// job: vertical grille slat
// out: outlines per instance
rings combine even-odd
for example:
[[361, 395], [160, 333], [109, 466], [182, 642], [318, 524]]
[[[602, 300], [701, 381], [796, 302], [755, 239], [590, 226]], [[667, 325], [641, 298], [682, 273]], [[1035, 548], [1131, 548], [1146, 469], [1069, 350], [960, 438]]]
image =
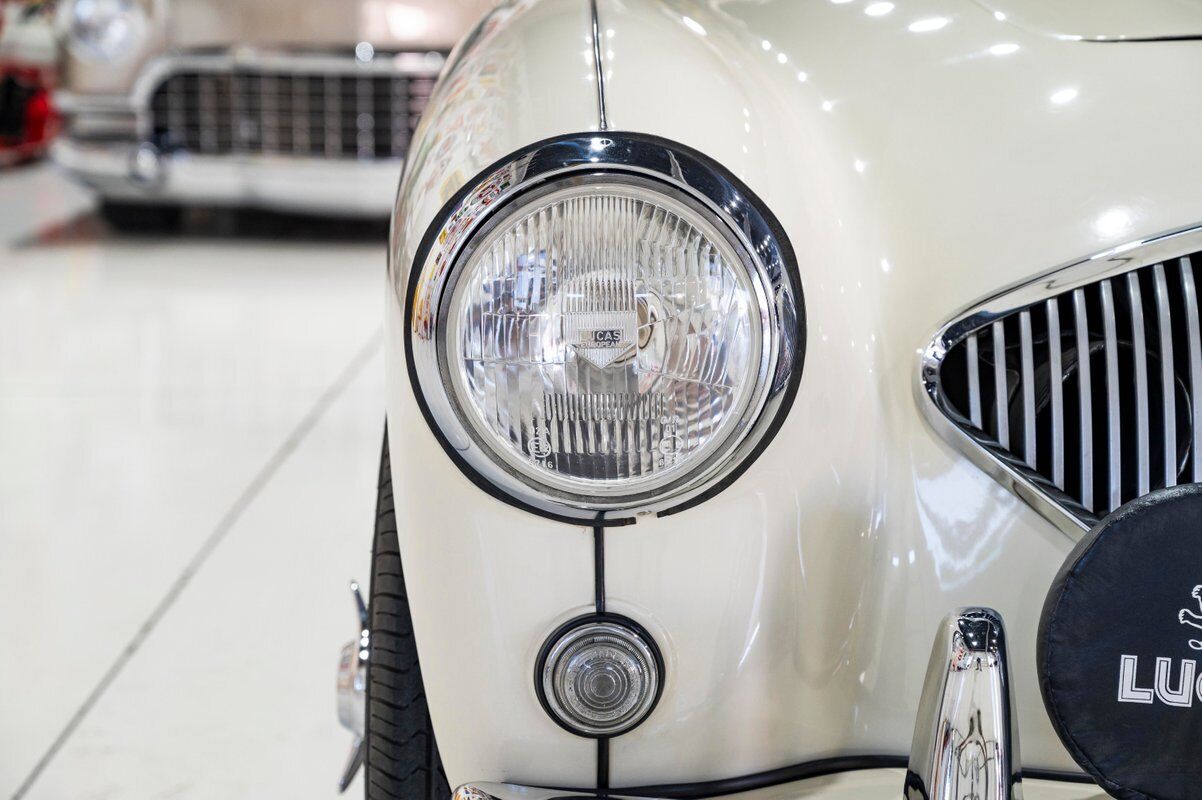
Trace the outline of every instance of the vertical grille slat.
[[1189, 363], [1189, 393], [1192, 412], [1192, 482], [1202, 482], [1202, 432], [1202, 331], [1199, 320], [1198, 295], [1192, 268], [1192, 258], [1186, 257], [1179, 260], [1182, 277], [1184, 305], [1186, 310]]
[[1150, 469], [1149, 396], [1147, 357], [1147, 339], [1145, 330], [1141, 288], [1138, 273], [1132, 272], [1127, 275], [1132, 335], [1132, 356], [1134, 360], [1134, 380], [1136, 415], [1135, 419], [1137, 483], [1138, 497], [1151, 491]]
[[1063, 357], [1058, 299], [1051, 299], [1045, 302], [1048, 324], [1049, 374], [1051, 408], [1052, 480], [1055, 486], [1061, 490], [1065, 489], [1065, 469], [1064, 388], [1062, 380], [1056, 380], [1054, 376], [1063, 375]]
[[967, 341], [969, 398], [970, 420], [973, 426], [980, 430], [983, 426], [981, 395], [979, 353], [978, 334], [974, 332], [969, 336]]
[[393, 159], [403, 157], [436, 81], [438, 64], [398, 74], [387, 70], [342, 68], [328, 73], [301, 58], [295, 64], [252, 65], [216, 60], [211, 64], [182, 65], [162, 80], [152, 94], [148, 109], [156, 145], [164, 149], [216, 156], [239, 154], [277, 154], [334, 159]]
[[[1133, 247], [1119, 250], [1090, 277], [1081, 275], [1092, 262], [1081, 262], [1067, 278], [1047, 279], [1043, 286], [1064, 288], [999, 311], [1005, 295], [943, 330], [943, 347], [935, 353], [938, 381], [926, 383], [936, 406], [976, 449], [993, 457], [977, 462], [987, 469], [1001, 469], [1049, 502], [1038, 507], [1057, 523], [1087, 529], [1106, 514], [1146, 494], [1185, 482], [1202, 483], [1202, 307], [1193, 266], [1202, 250], [1178, 256], [1157, 239], [1157, 252], [1141, 259]], [[1201, 227], [1189, 239], [1202, 243]], [[1015, 290], [1031, 297], [1031, 286]]]
[[1122, 503], [1122, 432], [1119, 375], [1118, 342], [1113, 285], [1111, 280], [1102, 281], [1101, 287], [1106, 383], [1107, 410], [1108, 484], [1108, 502], [1107, 511], [1114, 511]]
[[1164, 265], [1158, 263], [1153, 270], [1157, 311], [1159, 355], [1161, 370], [1163, 457], [1164, 486], [1171, 487], [1177, 484], [1176, 384], [1174, 351], [1172, 335], [1172, 316], [1167, 276]]
[[1027, 465], [1033, 468], [1037, 466], [1035, 411], [1035, 393], [1034, 360], [1031, 313], [1027, 310], [1019, 314], [1020, 332], [1021, 386], [1022, 397], [1024, 456]]
[[1078, 378], [1079, 416], [1080, 500], [1083, 507], [1090, 512], [1096, 511], [1094, 495], [1093, 421], [1092, 401], [1093, 397], [1091, 342], [1089, 337], [1087, 300], [1084, 289], [1077, 289], [1073, 293], [1075, 320], [1075, 340]]
[[993, 322], [992, 331], [996, 409], [995, 417], [997, 430], [997, 440], [1003, 448], [1008, 449], [1010, 441], [1009, 426], [1008, 391], [1008, 382], [1006, 370], [1005, 334], [1003, 321]]

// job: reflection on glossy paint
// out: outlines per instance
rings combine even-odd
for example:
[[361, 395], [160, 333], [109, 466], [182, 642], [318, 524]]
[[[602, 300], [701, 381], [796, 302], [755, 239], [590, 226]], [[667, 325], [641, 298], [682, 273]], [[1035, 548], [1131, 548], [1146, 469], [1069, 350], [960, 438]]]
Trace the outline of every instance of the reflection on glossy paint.
[[929, 476], [915, 475], [916, 508], [927, 550], [934, 563], [936, 579], [944, 590], [970, 585], [981, 574], [988, 571], [992, 563], [1001, 554], [1006, 535], [1015, 520], [1010, 502], [997, 502], [1001, 488], [982, 491], [982, 483], [991, 479], [969, 465], [960, 464]]
[[932, 32], [940, 30], [947, 26], [951, 20], [945, 17], [932, 17], [913, 22], [908, 26], [908, 30], [915, 33]]
[[865, 13], [870, 16], [877, 17], [886, 15], [893, 11], [896, 6], [890, 2], [875, 2], [866, 7]]
[[1093, 223], [1093, 227], [1098, 236], [1104, 239], [1112, 239], [1129, 236], [1133, 228], [1133, 222], [1130, 212], [1123, 208], [1115, 208], [1107, 211], [1099, 216]]
[[1064, 105], [1072, 102], [1078, 97], [1079, 91], [1074, 87], [1067, 87], [1055, 91], [1049, 98], [1052, 103], [1056, 105]]
[[695, 20], [687, 16], [683, 16], [681, 21], [685, 26], [695, 33], [701, 36], [707, 36], [707, 31], [703, 26]]
[[1000, 43], [994, 45], [989, 48], [989, 54], [997, 56], [1002, 56], [1012, 54], [1016, 52], [1021, 48], [1017, 43]]
[[376, 39], [417, 40], [429, 32], [431, 20], [426, 10], [416, 6], [403, 3], [397, 3], [390, 0], [367, 0], [363, 10], [365, 25], [369, 38]]
[[799, 71], [797, 74], [797, 78], [799, 82], [806, 82], [808, 79], [808, 74], [804, 71]]

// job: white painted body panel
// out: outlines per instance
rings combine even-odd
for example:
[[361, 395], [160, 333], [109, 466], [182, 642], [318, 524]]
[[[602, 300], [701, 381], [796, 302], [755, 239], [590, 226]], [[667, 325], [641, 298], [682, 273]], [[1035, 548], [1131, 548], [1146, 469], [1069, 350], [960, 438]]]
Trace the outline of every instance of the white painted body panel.
[[[613, 786], [725, 778], [830, 756], [906, 753], [937, 620], [957, 605], [989, 605], [1001, 611], [1010, 628], [1025, 767], [1074, 769], [1046, 720], [1034, 671], [1035, 628], [1047, 585], [1073, 542], [945, 443], [925, 424], [914, 400], [917, 352], [956, 311], [1013, 283], [1116, 244], [1202, 221], [1196, 120], [1202, 119], [1202, 43], [1108, 44], [1071, 43], [1003, 21], [969, 0], [912, 0], [879, 17], [867, 16], [862, 2], [600, 0], [606, 95], [611, 128], [657, 134], [700, 149], [743, 179], [780, 219], [797, 253], [808, 313], [809, 341], [800, 393], [779, 435], [747, 472], [722, 494], [686, 512], [607, 533], [609, 607], [647, 625], [665, 653], [668, 672], [663, 700], [646, 724], [612, 743]], [[590, 607], [593, 562], [588, 531], [514, 510], [473, 486], [445, 456], [417, 409], [405, 370], [398, 286], [388, 296], [389, 412], [403, 552], [433, 717], [451, 781], [482, 780], [588, 786], [594, 778], [593, 747], [549, 723], [531, 689], [534, 653], [554, 625]], [[491, 162], [538, 139], [598, 126], [585, 0], [547, 0], [516, 12], [470, 49], [430, 108], [401, 192], [393, 252], [401, 287], [422, 235], [450, 195]], [[945, 17], [940, 30], [910, 32], [913, 21]]]

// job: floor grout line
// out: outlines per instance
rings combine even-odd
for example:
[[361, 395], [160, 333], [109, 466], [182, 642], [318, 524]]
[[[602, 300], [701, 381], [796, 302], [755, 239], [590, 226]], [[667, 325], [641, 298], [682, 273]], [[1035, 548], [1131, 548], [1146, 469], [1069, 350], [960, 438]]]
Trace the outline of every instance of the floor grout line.
[[296, 426], [230, 506], [137, 631], [45, 752], [10, 799], [21, 800], [28, 792], [131, 659], [138, 651], [191, 581], [247, 509], [329, 409], [378, 352], [383, 342], [382, 330], [377, 329]]

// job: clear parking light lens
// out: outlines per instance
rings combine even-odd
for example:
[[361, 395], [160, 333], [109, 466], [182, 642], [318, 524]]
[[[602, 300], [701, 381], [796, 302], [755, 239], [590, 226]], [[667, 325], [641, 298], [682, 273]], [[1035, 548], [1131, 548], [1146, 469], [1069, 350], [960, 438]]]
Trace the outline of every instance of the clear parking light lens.
[[73, 54], [80, 58], [92, 61], [113, 62], [132, 55], [145, 35], [147, 27], [146, 18], [141, 5], [135, 0], [70, 0], [63, 8], [62, 25], [68, 46]]
[[[578, 498], [647, 496], [705, 471], [736, 446], [760, 406], [771, 361], [773, 328], [767, 295], [745, 247], [698, 203], [642, 180], [593, 177], [551, 185], [522, 198], [517, 207], [477, 233], [459, 257], [440, 341], [443, 376], [468, 427], [485, 450], [532, 485]], [[581, 685], [575, 697], [591, 697]]]
[[542, 668], [543, 692], [550, 712], [562, 724], [575, 732], [585, 735], [616, 735], [629, 730], [641, 722], [653, 708], [658, 695], [660, 677], [656, 659], [650, 646], [639, 634], [621, 625], [605, 622], [590, 622], [569, 631], [552, 644]]

